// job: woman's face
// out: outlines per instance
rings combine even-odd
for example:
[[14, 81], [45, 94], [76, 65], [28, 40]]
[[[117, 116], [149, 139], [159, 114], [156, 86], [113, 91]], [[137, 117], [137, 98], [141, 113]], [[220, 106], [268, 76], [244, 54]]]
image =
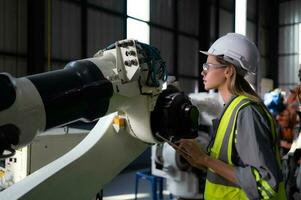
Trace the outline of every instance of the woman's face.
[[203, 78], [203, 82], [206, 90], [214, 89], [218, 89], [221, 86], [225, 84], [226, 80], [226, 78], [224, 72], [227, 66], [218, 62], [217, 58], [214, 56], [209, 55], [207, 59], [207, 63], [205, 64], [205, 68], [203, 65], [203, 70], [201, 74], [202, 74]]

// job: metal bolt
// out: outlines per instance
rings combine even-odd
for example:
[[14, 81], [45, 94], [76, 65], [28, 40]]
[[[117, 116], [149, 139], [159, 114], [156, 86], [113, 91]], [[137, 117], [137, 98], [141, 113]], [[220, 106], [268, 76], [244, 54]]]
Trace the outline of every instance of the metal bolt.
[[131, 39], [128, 43], [128, 46], [133, 46], [134, 44], [134, 43]]
[[131, 60], [131, 64], [135, 65], [136, 67], [138, 65], [138, 61], [135, 59], [136, 60]]
[[131, 62], [127, 60], [125, 62], [124, 60], [124, 64], [127, 66], [130, 66], [131, 64]]
[[135, 56], [136, 56], [135, 50], [134, 52], [133, 50], [129, 52], [130, 55]]

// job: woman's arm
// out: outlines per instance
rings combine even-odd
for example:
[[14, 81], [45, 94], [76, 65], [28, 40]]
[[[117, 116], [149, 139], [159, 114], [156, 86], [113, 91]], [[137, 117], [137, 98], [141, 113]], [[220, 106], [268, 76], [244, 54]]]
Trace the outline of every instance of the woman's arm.
[[268, 121], [257, 111], [256, 107], [252, 105], [244, 108], [239, 112], [237, 122], [237, 132], [234, 143], [237, 154], [238, 160], [235, 159], [234, 167], [229, 165], [220, 160], [217, 160], [210, 157], [198, 147], [197, 143], [192, 140], [181, 140], [180, 144], [181, 148], [185, 148], [191, 155], [192, 159], [187, 158], [188, 162], [194, 166], [200, 168], [200, 166], [206, 167], [215, 171], [217, 174], [234, 183], [244, 190], [244, 191], [250, 199], [258, 199], [264, 196], [268, 196], [271, 198], [275, 195], [278, 190], [279, 183], [282, 181], [281, 169], [279, 168], [273, 147], [273, 143], [271, 135], [271, 132]]
[[188, 156], [178, 151], [180, 154], [182, 156], [193, 166], [200, 169], [205, 168], [203, 167], [208, 168], [214, 171], [219, 175], [231, 182], [237, 185], [237, 181], [235, 176], [234, 167], [220, 160], [214, 159], [205, 153], [197, 142], [196, 140], [190, 139], [181, 139], [179, 143], [179, 147], [190, 154], [190, 156]]

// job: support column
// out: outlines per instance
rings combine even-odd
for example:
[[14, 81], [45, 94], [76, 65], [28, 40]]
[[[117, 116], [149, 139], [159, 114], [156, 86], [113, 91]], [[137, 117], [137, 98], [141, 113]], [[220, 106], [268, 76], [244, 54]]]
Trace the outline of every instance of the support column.
[[45, 13], [46, 15], [45, 8], [45, 0], [28, 0], [27, 3], [27, 57], [28, 55], [27, 64], [27, 74], [33, 74], [43, 72], [45, 71], [45, 35]]
[[174, 66], [174, 74], [177, 80], [178, 80], [179, 76], [178, 78], [178, 49], [179, 47], [178, 42], [179, 44], [178, 23], [179, 23], [178, 20], [178, 0], [175, 0], [174, 3], [174, 9], [173, 16], [174, 20], [173, 25], [174, 31], [173, 42], [174, 46], [173, 50]]
[[[202, 50], [208, 50], [210, 46], [210, 19], [211, 21], [210, 14], [210, 1], [208, 0], [201, 0], [199, 4], [199, 9], [200, 13], [199, 18], [199, 49]], [[202, 79], [201, 70], [202, 72], [202, 64], [206, 62], [207, 57], [204, 55], [200, 53], [199, 54], [199, 75], [198, 79], [199, 85], [199, 92], [205, 91], [204, 89], [204, 85]]]
[[269, 18], [267, 19], [274, 19], [272, 20], [268, 20], [269, 24], [268, 39], [268, 48], [270, 53], [268, 57], [269, 57], [269, 60], [268, 75], [270, 79], [271, 77], [274, 82], [274, 88], [277, 88], [279, 83], [278, 82], [278, 74], [279, 70], [278, 59], [278, 51], [279, 45], [278, 47], [279, 23], [279, 0], [275, 0], [275, 1], [268, 2], [270, 8], [269, 11]]
[[82, 59], [87, 58], [87, 33], [88, 29], [87, 22], [87, 0], [81, 0], [81, 57], [84, 58]]

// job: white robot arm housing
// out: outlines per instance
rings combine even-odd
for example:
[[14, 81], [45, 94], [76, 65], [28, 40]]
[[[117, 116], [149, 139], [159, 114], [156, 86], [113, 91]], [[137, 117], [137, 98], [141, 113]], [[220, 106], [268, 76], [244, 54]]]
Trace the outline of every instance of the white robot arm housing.
[[175, 88], [169, 87], [162, 91], [162, 85], [167, 77], [166, 67], [157, 49], [151, 46], [132, 40], [121, 40], [98, 52], [91, 58], [71, 62], [66, 65], [64, 69], [19, 78], [15, 78], [6, 73], [0, 73], [0, 87], [1, 91], [0, 106], [0, 155], [4, 158], [13, 154], [14, 150], [30, 143], [36, 135], [45, 130], [79, 120], [93, 121], [98, 120], [96, 125], [82, 142], [69, 152], [60, 158], [42, 168], [16, 184], [0, 192], [0, 199], [36, 199], [42, 194], [47, 194], [47, 199], [85, 199], [90, 198], [151, 144], [161, 142], [155, 135], [159, 134], [166, 138], [174, 137], [181, 138], [193, 137], [197, 131], [198, 110], [191, 103], [188, 97]]

